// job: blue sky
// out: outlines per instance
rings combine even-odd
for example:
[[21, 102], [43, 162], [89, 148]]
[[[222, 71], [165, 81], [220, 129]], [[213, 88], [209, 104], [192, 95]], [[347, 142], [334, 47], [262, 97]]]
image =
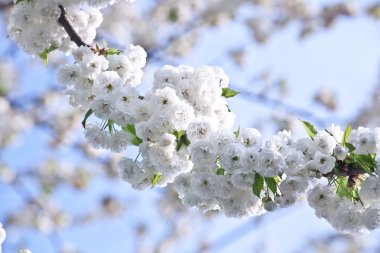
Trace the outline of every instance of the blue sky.
[[[185, 64], [196, 66], [206, 64], [223, 66], [234, 87], [253, 88], [249, 80], [256, 74], [268, 69], [276, 77], [286, 78], [289, 84], [289, 96], [285, 98], [286, 103], [314, 112], [329, 123], [337, 123], [343, 126], [356, 115], [363, 106], [367, 105], [378, 81], [380, 52], [380, 40], [379, 23], [366, 17], [361, 16], [353, 19], [340, 19], [332, 29], [320, 31], [301, 41], [297, 39], [298, 25], [294, 24], [273, 36], [265, 46], [252, 44], [251, 36], [239, 22], [235, 22], [202, 32], [199, 43], [191, 55], [181, 60], [172, 59], [170, 64]], [[132, 189], [120, 180], [116, 183], [102, 179], [101, 174], [89, 184], [91, 191], [84, 193], [74, 191], [69, 188], [62, 187], [54, 195], [55, 199], [71, 213], [82, 212], [80, 206], [90, 209], [95, 207], [98, 196], [106, 192], [122, 200], [128, 207], [126, 214], [119, 218], [103, 219], [90, 225], [76, 227], [64, 230], [60, 233], [63, 238], [79, 246], [80, 252], [85, 253], [109, 252], [118, 253], [135, 251], [136, 241], [134, 230], [141, 223], [146, 224], [150, 229], [147, 242], [148, 246], [159, 239], [168, 229], [167, 225], [158, 214], [155, 204], [159, 199], [161, 190], [157, 189], [138, 192]], [[264, 241], [267, 252], [292, 252], [302, 246], [308, 238], [313, 238], [334, 232], [326, 222], [315, 217], [312, 210], [303, 202], [296, 206], [266, 215], [258, 228], [249, 224], [253, 218], [233, 219], [222, 216], [215, 217], [208, 222], [199, 217], [199, 211], [193, 210], [191, 228], [195, 232], [181, 244], [181, 248], [176, 248], [173, 252], [189, 253], [196, 252], [194, 245], [205, 239], [211, 242], [218, 241], [236, 230], [237, 238], [231, 234], [231, 243], [226, 239], [227, 245], [215, 245], [214, 252], [251, 252]], [[9, 164], [17, 171], [31, 164], [37, 164], [43, 159], [52, 155], [43, 144], [49, 134], [41, 129], [27, 134], [23, 142], [3, 152], [1, 159]], [[22, 83], [19, 90], [23, 94], [32, 94], [40, 91], [53, 82], [54, 74], [52, 67], [47, 68], [40, 62], [30, 59], [22, 53], [17, 53], [13, 59], [20, 69]], [[269, 117], [274, 109], [236, 96], [230, 102], [230, 107], [237, 114], [236, 126], [251, 126]], [[33, 252], [54, 252], [44, 236], [28, 229], [21, 235], [9, 230], [9, 245], [20, 237]], [[320, 86], [328, 86], [336, 93], [339, 103], [339, 111], [330, 113], [310, 101]], [[0, 212], [7, 212], [19, 208], [20, 203], [5, 184], [0, 182], [0, 203], [7, 201], [7, 206], [0, 204]], [[249, 54], [248, 61], [244, 69], [237, 68], [225, 54], [226, 49], [244, 48]], [[147, 84], [151, 83], [152, 72], [159, 66], [155, 63], [146, 68], [147, 77], [143, 80]], [[78, 158], [66, 150], [64, 158], [76, 164]], [[273, 126], [263, 130], [267, 137], [273, 134]], [[12, 252], [13, 248], [5, 243], [5, 252]], [[25, 68], [24, 63], [34, 61], [35, 65]], [[380, 235], [378, 231], [367, 237], [373, 239]], [[300, 136], [304, 134], [299, 126], [295, 135]], [[2, 34], [1, 40], [5, 41], [4, 30], [0, 30]]]

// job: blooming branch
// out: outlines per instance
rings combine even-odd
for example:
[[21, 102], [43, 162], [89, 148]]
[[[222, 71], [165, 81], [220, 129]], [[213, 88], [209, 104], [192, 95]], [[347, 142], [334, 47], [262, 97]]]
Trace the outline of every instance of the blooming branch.
[[69, 21], [68, 21], [66, 16], [67, 14], [62, 4], [59, 4], [60, 14], [59, 19], [58, 17], [58, 22], [65, 30], [69, 36], [71, 41], [73, 41], [78, 47], [83, 46], [90, 46], [84, 42], [77, 33], [72, 26]]

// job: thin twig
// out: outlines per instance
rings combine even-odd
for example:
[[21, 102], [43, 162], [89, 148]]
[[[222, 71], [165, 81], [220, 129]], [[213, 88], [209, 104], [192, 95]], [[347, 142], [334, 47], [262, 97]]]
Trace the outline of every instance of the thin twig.
[[158, 60], [160, 59], [159, 54], [161, 52], [165, 50], [175, 41], [189, 33], [194, 30], [198, 27], [202, 19], [203, 15], [203, 13], [199, 15], [196, 15], [183, 29], [175, 34], [171, 35], [169, 38], [167, 38], [165, 42], [158, 45], [149, 49], [147, 53], [148, 55], [148, 59], [151, 60], [155, 59]]
[[208, 245], [208, 249], [212, 250], [213, 251], [218, 252], [235, 242], [237, 240], [241, 238], [245, 235], [251, 232], [255, 229], [258, 229], [263, 223], [268, 213], [266, 213], [261, 215], [254, 218], [248, 219], [247, 221], [236, 228], [231, 230], [225, 234], [215, 240], [210, 244]]
[[89, 47], [89, 45], [84, 42], [74, 29], [68, 20], [67, 21], [66, 14], [67, 14], [63, 6], [64, 5], [59, 4], [59, 7], [61, 11], [60, 15], [58, 19], [58, 23], [64, 28], [66, 32], [69, 36], [71, 41], [73, 41], [78, 47], [82, 46], [86, 46]]
[[138, 159], [141, 153], [139, 152], [134, 161], [135, 164], [137, 160]]
[[259, 101], [260, 102], [264, 105], [271, 106], [278, 106], [282, 108], [288, 112], [292, 112], [300, 117], [305, 118], [312, 120], [314, 124], [321, 126], [325, 126], [328, 125], [326, 121], [318, 117], [313, 113], [307, 110], [299, 108], [295, 106], [285, 103], [282, 101], [272, 98], [269, 97], [263, 94], [253, 92], [249, 90], [245, 89], [241, 87], [237, 87], [231, 86], [234, 90], [236, 90], [240, 92], [239, 96], [241, 96], [252, 101], [253, 100]]

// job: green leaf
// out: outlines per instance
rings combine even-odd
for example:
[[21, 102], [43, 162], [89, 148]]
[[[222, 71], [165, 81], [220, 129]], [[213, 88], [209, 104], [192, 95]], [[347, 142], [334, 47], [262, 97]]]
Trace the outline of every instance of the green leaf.
[[374, 158], [370, 155], [354, 155], [354, 163], [364, 170], [365, 172], [370, 174], [374, 171], [376, 166], [376, 162]]
[[348, 177], [339, 177], [334, 180], [334, 183], [336, 187], [336, 193], [341, 197], [346, 197], [351, 198], [351, 196], [347, 188]]
[[134, 124], [129, 124], [121, 128], [123, 129], [123, 130], [130, 133], [134, 135], [136, 135], [136, 131], [135, 126]]
[[178, 10], [175, 8], [171, 8], [169, 11], [169, 15], [168, 17], [171, 22], [175, 22], [177, 21], [179, 16], [178, 15]]
[[15, 4], [17, 5], [18, 4], [25, 1], [30, 2], [33, 0], [17, 0]]
[[152, 181], [152, 183], [151, 188], [155, 187], [156, 183], [157, 184], [161, 177], [161, 174], [157, 173], [155, 174], [154, 175]]
[[177, 153], [181, 148], [182, 146], [182, 142], [178, 140], [177, 139], [176, 149]]
[[114, 131], [114, 121], [112, 120], [108, 120], [107, 123], [108, 129], [110, 134], [112, 134]]
[[228, 88], [222, 88], [222, 96], [226, 98], [228, 98], [233, 97], [240, 93]]
[[105, 39], [103, 39], [102, 44], [104, 48], [108, 48], [108, 45]]
[[135, 136], [132, 141], [132, 145], [137, 146], [138, 146], [142, 143], [142, 139], [138, 138], [140, 137]]
[[183, 133], [183, 131], [181, 130], [177, 131], [179, 130], [175, 130], [173, 133], [173, 134], [176, 138], [178, 141], [180, 139]]
[[183, 144], [187, 146], [189, 146], [191, 143], [189, 139], [188, 138], [186, 133], [184, 133], [181, 137], [180, 139]]
[[277, 183], [275, 179], [276, 178], [264, 178], [265, 181], [268, 187], [272, 192], [274, 194], [278, 193], [277, 192]]
[[354, 187], [354, 190], [352, 192], [352, 196], [354, 200], [360, 200], [359, 192], [358, 187]]
[[345, 148], [346, 146], [351, 154], [355, 149], [355, 148], [352, 144], [347, 142], [346, 144], [345, 142]]
[[122, 52], [121, 51], [115, 48], [109, 48], [107, 49], [106, 49], [104, 54], [107, 56], [110, 55], [118, 55]]
[[53, 46], [51, 46], [48, 48], [43, 51], [45, 52], [40, 53], [39, 56], [44, 62], [45, 65], [49, 64], [48, 63], [48, 54], [55, 50], [56, 48], [57, 50], [57, 47], [52, 45]]
[[86, 128], [86, 122], [89, 116], [93, 114], [93, 110], [90, 108], [86, 113], [84, 118], [81, 124], [82, 124], [83, 128]]
[[131, 133], [133, 136], [132, 143], [133, 144], [131, 145], [138, 146], [142, 143], [142, 139], [139, 138], [136, 133], [135, 125], [133, 124], [129, 124], [127, 125], [123, 127], [122, 126], [123, 131], [125, 131]]
[[256, 173], [254, 178], [254, 182], [252, 186], [252, 191], [254, 194], [255, 195], [260, 198], [260, 194], [262, 189], [263, 189], [264, 185], [264, 179], [260, 174]]
[[223, 167], [218, 167], [217, 172], [216, 170], [216, 175], [224, 175], [225, 173], [225, 171]]
[[181, 138], [183, 131], [181, 130], [177, 131], [179, 130], [175, 130], [173, 133], [173, 134], [176, 138], [176, 151], [179, 151], [182, 146]]
[[352, 129], [348, 123], [347, 125], [343, 135], [342, 142], [342, 146], [346, 147], [347, 142], [348, 144], [350, 134], [351, 134]]
[[299, 119], [303, 125], [308, 134], [313, 141], [314, 139], [314, 137], [317, 133], [317, 131], [314, 126], [310, 123], [299, 118]]
[[4, 85], [1, 83], [0, 84], [0, 97], [5, 96], [7, 94], [8, 90], [8, 88]]
[[176, 146], [176, 151], [179, 151], [182, 146], [182, 145], [189, 146], [191, 144], [190, 141], [187, 136], [186, 132], [181, 130], [175, 130], [173, 133], [173, 134], [176, 138], [177, 145]]
[[352, 201], [360, 201], [360, 199], [358, 191], [358, 187], [354, 186], [355, 187], [349, 187], [348, 182], [348, 177], [339, 177], [333, 180], [336, 188], [336, 192], [338, 196], [350, 199]]
[[233, 132], [236, 138], [238, 138], [238, 137], [240, 133], [240, 124], [239, 127], [236, 131]]

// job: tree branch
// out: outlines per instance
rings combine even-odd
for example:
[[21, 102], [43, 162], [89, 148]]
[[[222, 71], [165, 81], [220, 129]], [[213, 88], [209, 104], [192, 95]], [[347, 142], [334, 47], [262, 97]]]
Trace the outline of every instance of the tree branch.
[[0, 11], [9, 9], [10, 8], [14, 6], [14, 3], [12, 2], [8, 2], [4, 3], [0, 3]]
[[60, 11], [61, 11], [60, 15], [58, 19], [58, 23], [64, 28], [66, 32], [69, 36], [71, 41], [73, 41], [78, 47], [82, 46], [86, 46], [89, 47], [89, 45], [84, 42], [77, 33], [69, 22], [66, 17], [66, 13], [67, 14], [63, 6], [64, 5], [59, 4]]
[[159, 59], [158, 54], [163, 51], [170, 47], [171, 44], [175, 41], [189, 33], [198, 27], [202, 19], [203, 15], [198, 15], [194, 17], [192, 21], [187, 24], [183, 29], [175, 34], [173, 34], [167, 38], [165, 42], [157, 45], [151, 48], [147, 51], [148, 59], [151, 60], [157, 58]]
[[312, 112], [283, 102], [279, 100], [272, 98], [269, 97], [263, 94], [253, 92], [249, 90], [242, 87], [239, 87], [231, 85], [229, 86], [238, 91], [241, 93], [238, 95], [251, 101], [255, 100], [259, 102], [262, 104], [270, 107], [277, 106], [283, 109], [288, 112], [293, 113], [297, 115], [302, 118], [310, 119], [314, 124], [324, 127], [328, 125], [326, 121], [324, 119], [320, 118]]

